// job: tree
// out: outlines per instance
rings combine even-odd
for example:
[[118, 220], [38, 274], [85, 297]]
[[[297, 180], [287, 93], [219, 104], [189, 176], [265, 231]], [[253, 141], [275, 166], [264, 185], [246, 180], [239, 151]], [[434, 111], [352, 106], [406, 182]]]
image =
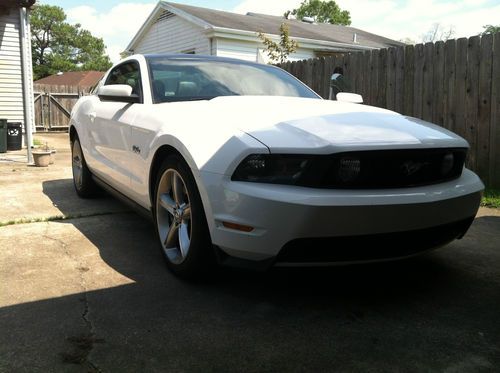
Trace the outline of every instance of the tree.
[[341, 25], [350, 25], [351, 21], [350, 12], [346, 10], [341, 10], [337, 3], [333, 0], [329, 1], [315, 0], [303, 0], [299, 8], [288, 11], [284, 14], [286, 19], [290, 14], [294, 15], [297, 19], [301, 20], [305, 17], [312, 17], [317, 23], [327, 23]]
[[408, 45], [413, 45], [417, 44], [414, 39], [413, 39], [409, 37], [405, 37], [407, 38], [400, 39], [399, 41]]
[[286, 23], [282, 23], [280, 27], [280, 40], [278, 44], [269, 38], [264, 34], [260, 32], [258, 36], [263, 42], [266, 47], [266, 51], [272, 63], [285, 63], [289, 55], [293, 53], [298, 49], [299, 45], [296, 41], [290, 38], [289, 31], [289, 27]]
[[63, 9], [57, 6], [43, 5], [36, 5], [30, 15], [34, 80], [62, 71], [94, 70], [105, 71], [112, 65], [110, 59], [105, 53], [105, 46], [103, 40], [92, 35], [88, 30], [82, 29], [80, 24], [72, 25], [66, 22], [66, 15]]
[[431, 27], [426, 33], [422, 35], [422, 42], [426, 43], [428, 42], [445, 41], [453, 38], [455, 34], [455, 29], [453, 25], [446, 27], [438, 23], [434, 23]]
[[500, 25], [495, 26], [493, 25], [486, 25], [484, 26], [483, 27], [484, 31], [479, 34], [483, 36], [485, 36], [483, 35], [498, 33], [496, 32], [500, 32]]

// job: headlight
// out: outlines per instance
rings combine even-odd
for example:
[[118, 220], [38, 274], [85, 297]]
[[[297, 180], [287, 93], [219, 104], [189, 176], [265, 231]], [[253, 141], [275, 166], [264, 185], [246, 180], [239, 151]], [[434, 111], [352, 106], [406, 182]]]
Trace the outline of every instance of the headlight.
[[255, 154], [249, 156], [242, 161], [233, 174], [232, 180], [237, 181], [257, 182], [264, 183], [281, 184], [296, 185], [306, 169], [310, 161], [307, 156], [299, 155], [286, 155], [264, 154]]
[[448, 153], [444, 155], [441, 165], [441, 175], [446, 177], [453, 170], [455, 158], [453, 153]]

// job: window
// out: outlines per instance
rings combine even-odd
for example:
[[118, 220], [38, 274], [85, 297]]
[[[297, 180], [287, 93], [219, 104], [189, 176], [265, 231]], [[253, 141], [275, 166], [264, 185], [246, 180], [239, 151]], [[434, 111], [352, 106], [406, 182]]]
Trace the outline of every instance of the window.
[[128, 61], [122, 64], [121, 64], [113, 69], [108, 76], [105, 85], [110, 85], [123, 84], [128, 85], [132, 87], [132, 93], [138, 95], [142, 99], [142, 88], [140, 70], [139, 64], [135, 61]]
[[320, 97], [301, 82], [282, 70], [271, 66], [252, 63], [195, 59], [171, 59], [164, 57], [150, 57], [148, 59], [154, 102], [156, 103], [177, 101], [208, 100], [221, 96], [260, 95], [273, 96], [284, 96], [314, 98]]
[[104, 78], [102, 78], [91, 88], [90, 93], [92, 95], [97, 95], [97, 93], [99, 89], [103, 84], [104, 82]]

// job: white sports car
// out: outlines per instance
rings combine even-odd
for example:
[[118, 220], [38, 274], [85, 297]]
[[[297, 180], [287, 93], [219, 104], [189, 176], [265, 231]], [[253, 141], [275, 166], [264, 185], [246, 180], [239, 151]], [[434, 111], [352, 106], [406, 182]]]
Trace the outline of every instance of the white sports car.
[[73, 111], [70, 124], [74, 185], [79, 196], [90, 197], [98, 185], [129, 202], [154, 220], [158, 239], [168, 266], [174, 273], [187, 277], [197, 275], [214, 263], [265, 268], [275, 265], [311, 265], [382, 260], [406, 257], [443, 245], [465, 234], [477, 212], [484, 186], [475, 174], [464, 167], [468, 143], [460, 137], [438, 126], [383, 109], [346, 102], [324, 100], [302, 83], [279, 68], [237, 60], [198, 56], [134, 55], [122, 61], [109, 70], [91, 95], [80, 99]]

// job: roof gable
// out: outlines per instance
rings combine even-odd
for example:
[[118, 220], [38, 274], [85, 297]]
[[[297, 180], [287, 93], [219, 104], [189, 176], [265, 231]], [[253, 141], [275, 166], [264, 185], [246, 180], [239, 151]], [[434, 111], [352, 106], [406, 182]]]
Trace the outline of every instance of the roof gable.
[[[402, 43], [371, 33], [352, 27], [328, 24], [326, 23], [312, 24], [292, 19], [286, 19], [282, 17], [256, 13], [239, 14], [235, 13], [180, 4], [163, 2], [163, 3], [180, 10], [206, 22], [212, 26], [246, 31], [261, 32], [268, 34], [277, 34], [282, 23], [287, 23], [290, 27], [290, 36], [295, 37], [303, 38], [315, 40], [327, 41], [380, 48], [403, 45]], [[354, 33], [357, 37], [357, 43], [354, 43]]]
[[225, 29], [257, 33], [261, 32], [272, 35], [277, 35], [281, 24], [286, 22], [290, 27], [290, 35], [295, 38], [307, 39], [313, 41], [348, 44], [353, 47], [384, 48], [403, 45], [402, 43], [352, 27], [327, 24], [312, 24], [290, 19], [288, 20], [283, 17], [254, 13], [241, 14], [168, 2], [160, 1], [145, 23], [128, 46], [126, 50], [133, 50], [135, 45], [158, 18], [166, 10], [206, 29]]

